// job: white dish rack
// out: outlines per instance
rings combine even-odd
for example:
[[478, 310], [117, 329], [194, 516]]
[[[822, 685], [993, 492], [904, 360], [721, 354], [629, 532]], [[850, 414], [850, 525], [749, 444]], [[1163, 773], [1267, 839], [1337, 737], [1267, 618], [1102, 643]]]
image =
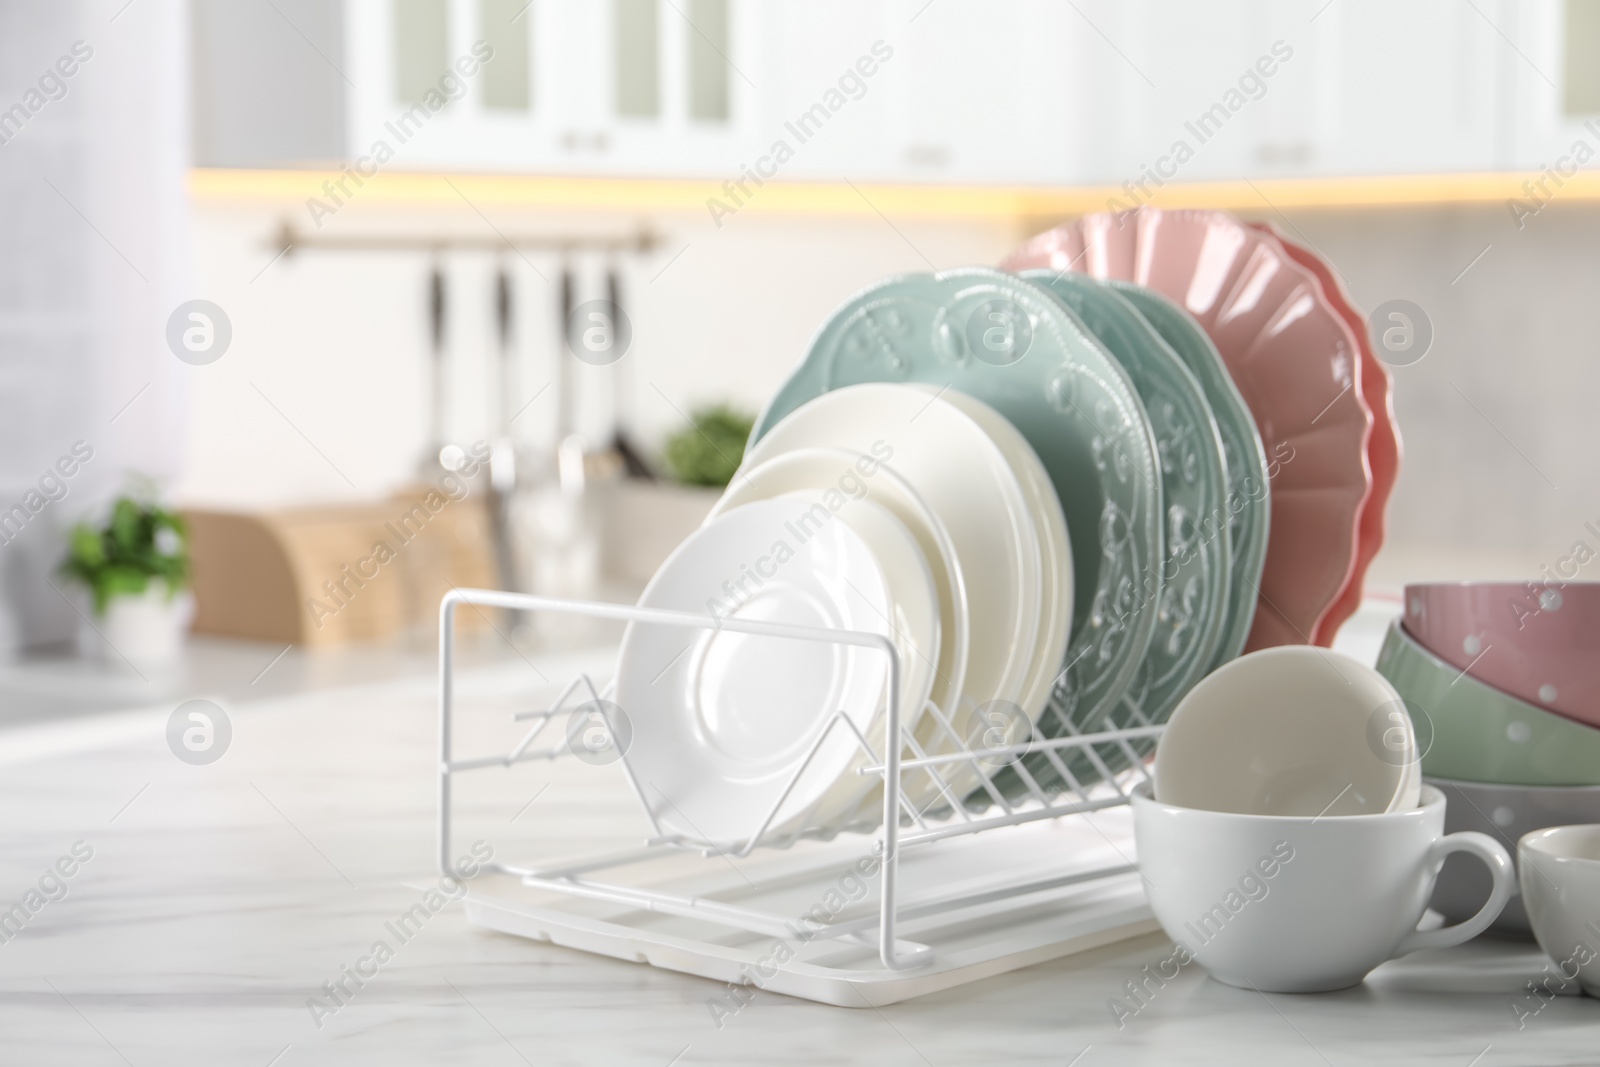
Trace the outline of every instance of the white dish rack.
[[[465, 901], [468, 920], [484, 927], [729, 983], [708, 993], [712, 1014], [737, 1012], [755, 987], [841, 1006], [884, 1005], [1156, 930], [1134, 863], [1128, 789], [1147, 770], [1132, 741], [1157, 737], [1162, 729], [1125, 702], [1133, 727], [975, 748], [957, 735], [941, 708], [925, 708], [953, 744], [930, 757], [900, 721], [898, 664], [893, 643], [880, 635], [475, 589], [457, 589], [441, 605], [438, 857], [443, 872], [452, 866], [452, 779], [461, 774], [574, 756], [566, 732], [535, 748], [553, 722], [578, 710], [610, 720], [604, 689], [579, 674], [550, 707], [514, 714], [531, 728], [508, 752], [457, 758], [453, 746], [455, 610], [463, 605], [850, 645], [876, 650], [888, 658], [886, 736], [903, 739], [880, 753], [842, 713], [829, 723], [811, 752], [835, 729], [849, 729], [866, 754], [860, 774], [882, 778], [882, 816], [847, 827], [808, 826], [779, 835], [767, 832], [784, 798], [773, 804], [755, 833], [737, 848], [717, 847], [662, 830], [625, 760], [620, 762], [650, 831], [641, 848], [586, 858], [488, 864]], [[944, 784], [945, 769], [964, 763], [981, 771], [1009, 765], [1026, 788], [1021, 799], [1008, 798], [988, 782], [977, 803], [964, 803]], [[936, 815], [914, 809], [902, 787], [907, 775], [925, 775], [944, 802]], [[1021, 758], [1038, 754], [1068, 786], [1047, 792], [1029, 773]], [[1063, 757], [1080, 752], [1102, 777], [1094, 786], [1081, 784]], [[1102, 756], [1117, 752], [1131, 768], [1114, 775]], [[810, 768], [810, 755], [795, 770], [783, 797]]]

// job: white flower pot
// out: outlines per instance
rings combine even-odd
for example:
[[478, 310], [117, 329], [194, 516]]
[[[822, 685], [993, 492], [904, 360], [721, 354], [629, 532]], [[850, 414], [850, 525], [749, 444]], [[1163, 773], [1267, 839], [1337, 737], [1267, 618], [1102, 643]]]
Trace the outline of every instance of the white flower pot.
[[181, 651], [195, 611], [193, 595], [187, 589], [169, 597], [165, 582], [152, 580], [142, 595], [112, 597], [103, 615], [94, 615], [92, 598], [84, 596], [86, 621], [80, 620], [77, 645], [82, 653], [109, 662], [157, 663], [173, 660]]

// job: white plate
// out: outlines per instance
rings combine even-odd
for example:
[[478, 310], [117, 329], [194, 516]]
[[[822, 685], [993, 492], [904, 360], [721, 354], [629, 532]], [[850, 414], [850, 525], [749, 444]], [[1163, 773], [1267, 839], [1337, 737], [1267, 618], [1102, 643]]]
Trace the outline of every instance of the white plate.
[[[616, 701], [632, 728], [622, 756], [661, 828], [713, 845], [741, 845], [757, 831], [815, 747], [816, 754], [772, 819], [775, 826], [804, 816], [854, 764], [861, 748], [849, 730], [837, 726], [817, 744], [837, 712], [846, 715], [858, 730], [867, 731], [883, 701], [888, 664], [875, 649], [653, 624], [629, 624], [618, 658]], [[693, 532], [662, 566], [638, 601], [644, 607], [890, 635], [885, 577], [868, 544], [845, 523], [819, 519], [803, 500], [769, 500], [748, 504]]]
[[[830, 505], [869, 542], [886, 574], [896, 618], [896, 644], [902, 648], [902, 729], [914, 731], [929, 698], [942, 708], [956, 705], [965, 674], [969, 636], [965, 584], [948, 531], [919, 495], [901, 476], [870, 455], [842, 449], [808, 448], [783, 453], [740, 472], [708, 516], [709, 523], [733, 508], [753, 501], [802, 494]], [[856, 519], [872, 510], [885, 510], [912, 541], [898, 549], [886, 547]], [[882, 794], [869, 783], [858, 813], [846, 820], [852, 824], [875, 819]], [[882, 739], [882, 728], [876, 724], [869, 736], [877, 745]]]
[[[863, 537], [886, 574], [894, 639], [902, 669], [901, 707], [902, 723], [914, 723], [928, 700], [932, 686], [939, 641], [939, 602], [931, 571], [909, 529], [885, 508], [866, 500], [838, 495], [841, 506], [833, 515]], [[772, 828], [779, 834], [809, 826], [837, 829], [871, 815], [870, 807], [858, 816], [854, 809], [876, 791], [877, 778], [856, 774], [853, 768], [842, 775], [813, 808], [791, 824]], [[855, 762], [856, 768], [880, 761], [886, 742], [886, 716], [880, 712], [866, 733], [878, 758], [862, 752]], [[828, 491], [812, 489], [783, 494], [779, 499], [803, 500], [809, 507], [824, 506]]]
[[[1034, 654], [1034, 666], [1023, 691], [1022, 708], [1031, 723], [1036, 723], [1044, 710], [1064, 660], [1069, 641], [1075, 589], [1069, 535], [1059, 498], [1045, 467], [1032, 446], [1008, 419], [980, 400], [951, 388], [941, 394], [980, 424], [1004, 453], [1028, 498], [1028, 508], [1041, 549], [1041, 590], [1043, 601], [1039, 642]], [[1026, 732], [995, 720], [1007, 737], [1002, 743], [1014, 743], [1026, 739]], [[937, 386], [923, 385], [926, 392], [938, 392]]]
[[[748, 467], [790, 450], [818, 446], [841, 447], [873, 455], [906, 479], [947, 527], [966, 580], [971, 638], [965, 683], [957, 707], [944, 709], [951, 719], [955, 737], [929, 720], [923, 724], [929, 754], [953, 752], [986, 730], [977, 710], [997, 699], [1020, 704], [1031, 669], [1040, 621], [1040, 548], [1020, 483], [999, 446], [976, 421], [945, 398], [906, 384], [867, 383], [828, 392], [805, 403], [776, 424], [745, 455]], [[950, 790], [957, 798], [982, 782], [988, 769], [973, 762], [949, 765]], [[916, 773], [908, 775], [908, 795], [917, 795]]]
[[[939, 604], [931, 569], [907, 527], [886, 509], [863, 498], [840, 511], [839, 517], [865, 540], [884, 571], [890, 604], [890, 621], [902, 670], [901, 723], [914, 722], [922, 715], [932, 689], [939, 638]], [[805, 817], [806, 825], [841, 829], [844, 823], [881, 822], [881, 778], [855, 773], [853, 767]], [[859, 767], [881, 762], [888, 742], [886, 705], [880, 705], [880, 711], [866, 735], [874, 747], [875, 759], [862, 752], [855, 764]], [[813, 493], [785, 494], [815, 505], [819, 497]]]

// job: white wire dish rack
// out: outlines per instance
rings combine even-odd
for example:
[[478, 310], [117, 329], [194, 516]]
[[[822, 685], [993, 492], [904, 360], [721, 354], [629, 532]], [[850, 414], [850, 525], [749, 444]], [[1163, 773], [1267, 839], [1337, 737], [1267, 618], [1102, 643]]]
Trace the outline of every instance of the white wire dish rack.
[[[860, 774], [882, 779], [882, 814], [847, 827], [807, 826], [774, 834], [767, 829], [790, 791], [812, 765], [808, 755], [752, 836], [736, 848], [711, 846], [662, 829], [625, 759], [619, 763], [643, 811], [647, 836], [640, 848], [584, 858], [490, 863], [465, 902], [468, 920], [483, 927], [730, 983], [709, 993], [733, 1012], [753, 987], [843, 1006], [885, 1005], [1155, 930], [1134, 862], [1128, 791], [1147, 771], [1136, 742], [1153, 740], [1162, 731], [1125, 703], [1132, 727], [979, 748], [959, 737], [941, 708], [925, 708], [953, 743], [930, 757], [900, 721], [898, 664], [893, 644], [881, 635], [461, 588], [446, 595], [441, 606], [438, 861], [449, 872], [452, 858], [452, 782], [458, 775], [574, 756], [569, 732], [549, 727], [576, 711], [610, 721], [608, 692], [583, 675], [573, 678], [551, 707], [515, 712], [530, 728], [506, 753], [458, 757], [453, 747], [455, 611], [465, 605], [859, 646], [888, 657], [886, 736], [903, 740], [880, 750], [841, 713], [829, 723], [810, 751], [812, 756], [834, 730], [849, 729], [866, 755]], [[965, 803], [947, 785], [946, 774], [961, 763], [980, 771], [985, 785]], [[918, 776], [943, 800], [936, 817], [910, 804], [904, 784]], [[1025, 768], [1021, 756], [1038, 753], [1067, 785], [1047, 792]], [[1019, 799], [1002, 794], [989, 781], [997, 767], [1014, 767], [1025, 789]], [[1062, 756], [1080, 752], [1102, 780], [1082, 783]], [[1128, 770], [1112, 773], [1111, 759]]]

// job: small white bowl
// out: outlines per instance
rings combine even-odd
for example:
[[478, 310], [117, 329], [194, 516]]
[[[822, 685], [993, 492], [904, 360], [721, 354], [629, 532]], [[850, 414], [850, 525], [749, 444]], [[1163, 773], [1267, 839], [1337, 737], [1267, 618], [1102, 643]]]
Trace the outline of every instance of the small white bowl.
[[1529, 922], [1541, 947], [1553, 959], [1563, 978], [1575, 979], [1590, 996], [1600, 996], [1600, 823], [1546, 828], [1523, 836], [1518, 845], [1520, 887]]
[[1199, 682], [1175, 709], [1157, 751], [1153, 770], [1156, 800], [1193, 809], [1271, 816], [1365, 815], [1416, 807], [1421, 787], [1416, 739], [1404, 704], [1392, 685], [1376, 671], [1344, 655], [1302, 644], [1265, 649], [1231, 661]]

